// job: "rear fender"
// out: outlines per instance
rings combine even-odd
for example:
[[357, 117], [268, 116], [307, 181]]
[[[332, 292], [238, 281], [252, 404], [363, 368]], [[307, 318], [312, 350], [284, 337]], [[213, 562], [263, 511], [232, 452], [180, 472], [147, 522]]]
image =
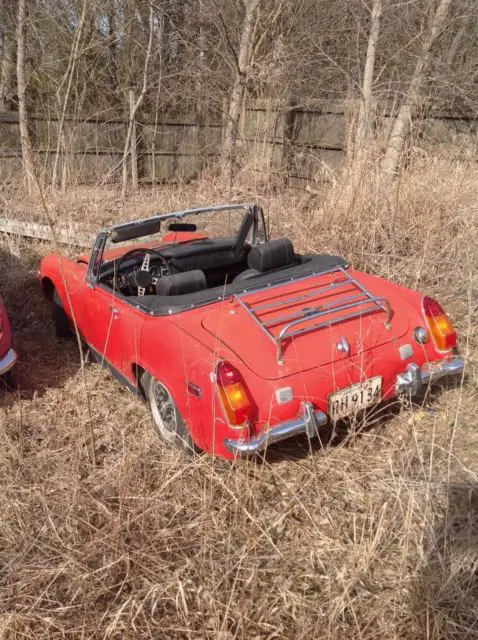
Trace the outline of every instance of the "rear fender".
[[[236, 357], [222, 350], [221, 354], [214, 353], [203, 344], [166, 317], [146, 318], [142, 337], [141, 356], [137, 365], [163, 383], [170, 391], [196, 445], [204, 451], [230, 457], [230, 453], [224, 448], [223, 440], [232, 436], [231, 429], [225, 420], [217, 397], [215, 379], [215, 369], [218, 359], [225, 358], [235, 365]], [[241, 435], [235, 430], [236, 436]]]
[[[198, 354], [198, 343], [194, 342], [167, 317], [147, 317], [145, 321], [142, 334], [140, 351], [135, 366], [145, 371], [165, 385], [170, 391], [181, 415], [187, 425], [195, 444], [202, 448], [203, 440], [201, 425], [203, 416], [203, 409], [201, 404], [199, 411], [194, 412], [189, 401], [189, 395], [186, 390], [186, 384], [190, 374], [190, 370], [194, 362], [206, 358], [205, 369], [207, 368], [207, 350]], [[197, 384], [203, 387], [204, 383], [202, 379]]]
[[[286, 404], [278, 404], [276, 392], [290, 383], [286, 380], [266, 380], [254, 373], [225, 345], [217, 342], [214, 350], [205, 345], [196, 337], [178, 326], [181, 320], [178, 315], [174, 321], [164, 318], [147, 318], [143, 334], [141, 367], [168, 387], [196, 445], [204, 451], [230, 458], [231, 454], [224, 446], [224, 439], [246, 439], [280, 422], [297, 416], [300, 410], [301, 401], [305, 398], [302, 379], [294, 381], [294, 399]], [[226, 360], [238, 370], [258, 411], [257, 420], [250, 429], [232, 428], [226, 420], [218, 397], [215, 376], [216, 364], [221, 360]]]
[[451, 354], [436, 350], [434, 343], [431, 339], [424, 345], [417, 343], [414, 337], [414, 332], [417, 327], [423, 327], [427, 329], [426, 321], [423, 314], [422, 305], [424, 294], [378, 277], [367, 274], [362, 274], [364, 283], [367, 279], [371, 280], [381, 280], [385, 290], [391, 291], [403, 304], [402, 311], [408, 314], [410, 321], [410, 329], [406, 341], [412, 345], [414, 352], [414, 362], [420, 366], [427, 362], [432, 362], [446, 358]]
[[371, 288], [376, 287], [378, 283], [381, 287], [380, 294], [387, 298], [391, 296], [396, 300], [397, 298], [405, 303], [410, 313], [420, 314], [422, 294], [416, 291], [395, 283], [393, 283], [383, 278], [363, 272], [360, 272], [360, 282], [367, 287]]

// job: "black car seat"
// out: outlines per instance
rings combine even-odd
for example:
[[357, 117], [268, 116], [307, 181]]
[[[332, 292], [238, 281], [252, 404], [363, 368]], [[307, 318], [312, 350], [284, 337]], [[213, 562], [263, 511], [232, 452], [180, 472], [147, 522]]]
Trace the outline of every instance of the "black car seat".
[[250, 251], [247, 258], [249, 269], [242, 272], [234, 279], [234, 282], [244, 281], [253, 278], [270, 271], [287, 267], [292, 266], [298, 263], [292, 243], [288, 238], [282, 238], [260, 245], [253, 247]]
[[165, 275], [159, 278], [156, 285], [156, 294], [163, 296], [171, 296], [188, 294], [203, 290], [207, 288], [207, 284], [204, 272], [198, 269], [170, 275]]

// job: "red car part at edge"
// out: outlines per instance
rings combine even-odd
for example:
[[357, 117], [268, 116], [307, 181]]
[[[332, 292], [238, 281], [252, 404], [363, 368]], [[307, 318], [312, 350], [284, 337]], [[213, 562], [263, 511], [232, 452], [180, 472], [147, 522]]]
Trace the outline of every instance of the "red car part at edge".
[[5, 307], [2, 299], [0, 296], [0, 375], [5, 375], [9, 373], [14, 366], [17, 360], [17, 355], [15, 351], [12, 347], [12, 343], [11, 328]]

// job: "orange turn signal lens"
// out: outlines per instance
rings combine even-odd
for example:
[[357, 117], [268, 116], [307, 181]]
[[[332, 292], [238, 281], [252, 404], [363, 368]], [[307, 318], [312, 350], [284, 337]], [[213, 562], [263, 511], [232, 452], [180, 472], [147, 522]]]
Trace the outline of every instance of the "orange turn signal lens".
[[431, 335], [438, 351], [449, 351], [456, 346], [457, 339], [456, 332], [449, 318], [439, 303], [435, 300], [426, 296], [423, 300], [423, 308], [426, 321]]
[[230, 425], [237, 427], [241, 427], [250, 423], [252, 419], [253, 407], [242, 379], [238, 371], [228, 363], [223, 361], [218, 363], [216, 373], [220, 400], [224, 412]]

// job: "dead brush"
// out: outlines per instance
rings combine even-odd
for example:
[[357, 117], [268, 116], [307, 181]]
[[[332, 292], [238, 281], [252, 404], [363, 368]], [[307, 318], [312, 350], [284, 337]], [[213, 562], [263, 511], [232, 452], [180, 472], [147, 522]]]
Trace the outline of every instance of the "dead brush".
[[[419, 286], [445, 300], [459, 326], [468, 364], [468, 378], [454, 389], [437, 390], [421, 406], [373, 416], [352, 436], [311, 451], [306, 441], [283, 444], [262, 459], [229, 463], [204, 456], [189, 459], [163, 445], [155, 436], [145, 406], [95, 365], [85, 367], [96, 446], [96, 469], [89, 459], [84, 426], [87, 415], [75, 343], [57, 343], [35, 277], [38, 261], [48, 246], [9, 240], [1, 245], [2, 293], [11, 314], [16, 346], [20, 353], [20, 392], [1, 396], [0, 419], [0, 629], [2, 638], [219, 638], [224, 639], [281, 638], [477, 638], [478, 487], [476, 395], [477, 370], [476, 277], [478, 262], [477, 238], [476, 167], [448, 167], [437, 164], [403, 176], [394, 195], [378, 204], [379, 186], [374, 175], [365, 176], [358, 187], [336, 184], [322, 198], [290, 192], [274, 193], [242, 185], [243, 199], [261, 201], [269, 215], [273, 236], [289, 235], [300, 250], [321, 250], [346, 256], [353, 263], [411, 286]], [[78, 190], [49, 205], [57, 216], [97, 227], [112, 219], [228, 199], [219, 187], [200, 182], [181, 189], [169, 188], [119, 203], [116, 192]], [[8, 211], [39, 215], [35, 203], [23, 202], [11, 195]]]

